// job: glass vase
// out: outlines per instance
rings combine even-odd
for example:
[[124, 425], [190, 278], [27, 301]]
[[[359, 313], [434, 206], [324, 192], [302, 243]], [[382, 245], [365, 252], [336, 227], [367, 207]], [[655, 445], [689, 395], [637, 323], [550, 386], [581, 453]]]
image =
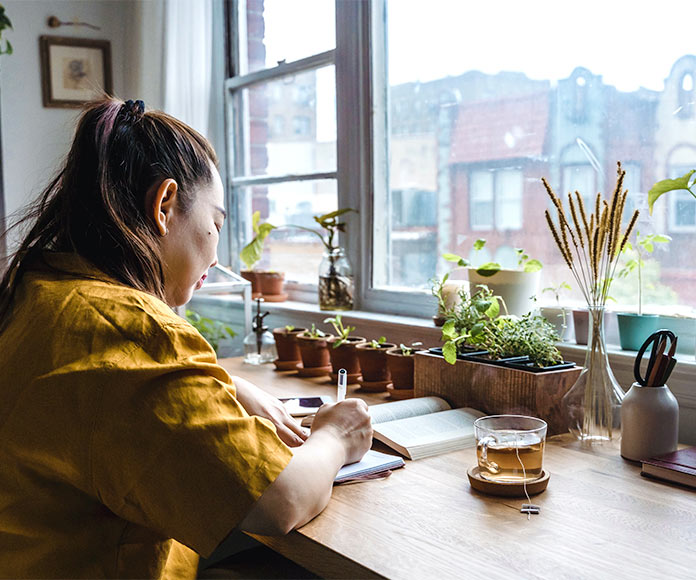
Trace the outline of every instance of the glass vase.
[[330, 251], [325, 251], [319, 267], [319, 280], [318, 289], [320, 310], [353, 310], [354, 282], [351, 264], [342, 248], [335, 248]]
[[620, 410], [624, 393], [615, 378], [609, 364], [606, 348], [604, 329], [604, 307], [592, 307], [588, 307], [588, 336], [586, 356], [584, 367], [576, 382], [563, 398], [562, 403], [568, 421], [569, 431], [582, 442], [590, 444], [599, 444], [620, 437]]

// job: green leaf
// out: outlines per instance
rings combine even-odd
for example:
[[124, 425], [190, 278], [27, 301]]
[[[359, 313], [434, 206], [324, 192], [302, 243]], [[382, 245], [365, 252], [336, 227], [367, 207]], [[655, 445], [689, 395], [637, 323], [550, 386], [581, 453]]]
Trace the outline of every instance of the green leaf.
[[340, 216], [349, 212], [358, 212], [352, 208], [343, 208], [320, 216], [315, 216], [314, 218], [322, 227], [326, 227], [327, 223], [328, 222]]
[[523, 269], [526, 272], [536, 272], [541, 270], [543, 266], [541, 262], [535, 259], [531, 259], [526, 262]]
[[447, 320], [442, 327], [441, 331], [442, 333], [442, 338], [448, 340], [453, 340], [457, 337], [457, 333], [454, 320]]
[[441, 255], [446, 261], [455, 262], [457, 262], [462, 259], [460, 256], [450, 253], [445, 253]]
[[483, 265], [476, 269], [476, 272], [480, 275], [484, 277], [490, 277], [496, 274], [501, 268], [500, 264], [494, 262], [490, 262]]
[[671, 237], [667, 235], [656, 234], [652, 236], [652, 238], [655, 243], [668, 243], [672, 241]]
[[240, 258], [248, 269], [252, 269], [255, 264], [260, 260], [263, 252], [264, 241], [276, 226], [269, 223], [258, 224], [260, 214], [257, 210], [252, 217], [252, 227], [256, 235], [240, 252]]
[[500, 306], [499, 301], [494, 296], [490, 305], [484, 313], [490, 318], [497, 318], [500, 313]]
[[455, 364], [457, 355], [457, 348], [455, 342], [449, 341], [444, 344], [442, 349], [443, 355], [446, 361], [450, 364]]
[[473, 245], [473, 249], [478, 251], [482, 249], [485, 245], [486, 244], [486, 240], [481, 238], [475, 241]]
[[[655, 183], [648, 193], [648, 202], [650, 214], [652, 214], [654, 204], [661, 196], [670, 191], [681, 190], [689, 190], [689, 181], [696, 170], [691, 170], [681, 177], [676, 179], [665, 179]], [[696, 197], [693, 192], [690, 193]]]

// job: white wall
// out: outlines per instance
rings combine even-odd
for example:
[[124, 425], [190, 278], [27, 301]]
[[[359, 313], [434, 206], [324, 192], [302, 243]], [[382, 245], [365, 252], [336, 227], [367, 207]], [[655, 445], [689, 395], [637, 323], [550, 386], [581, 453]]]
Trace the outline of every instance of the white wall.
[[[13, 24], [13, 30], [7, 31], [6, 37], [13, 43], [14, 54], [0, 56], [0, 80], [2, 127], [2, 160], [4, 176], [5, 210], [8, 216], [20, 209], [40, 192], [54, 173], [68, 150], [79, 109], [44, 108], [42, 102], [39, 39], [40, 35], [69, 36], [110, 40], [111, 44], [114, 93], [127, 98], [125, 92], [135, 87], [128, 61], [133, 58], [133, 43], [130, 39], [135, 17], [134, 2], [130, 0], [3, 0], [6, 11]], [[84, 27], [65, 26], [53, 29], [48, 27], [47, 20], [53, 14], [63, 21], [79, 20], [102, 27], [98, 32]]]

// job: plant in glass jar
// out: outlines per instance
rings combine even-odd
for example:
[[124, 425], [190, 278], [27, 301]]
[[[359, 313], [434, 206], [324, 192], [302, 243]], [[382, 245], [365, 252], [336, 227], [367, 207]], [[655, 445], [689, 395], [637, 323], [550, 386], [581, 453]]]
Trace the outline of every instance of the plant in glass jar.
[[564, 396], [563, 403], [570, 432], [584, 443], [602, 443], [619, 435], [620, 419], [620, 407], [624, 392], [618, 384], [609, 365], [604, 334], [604, 311], [611, 283], [615, 276], [619, 255], [625, 247], [640, 213], [635, 211], [622, 234], [622, 217], [628, 191], [623, 189], [624, 172], [618, 162], [616, 185], [610, 200], [603, 199], [601, 193], [596, 194], [593, 213], [587, 213], [583, 198], [579, 192], [568, 193], [568, 211], [544, 177], [542, 182], [556, 210], [558, 223], [554, 222], [549, 211], [545, 210], [547, 224], [557, 246], [586, 300], [589, 312], [588, 341], [584, 368], [577, 381]]

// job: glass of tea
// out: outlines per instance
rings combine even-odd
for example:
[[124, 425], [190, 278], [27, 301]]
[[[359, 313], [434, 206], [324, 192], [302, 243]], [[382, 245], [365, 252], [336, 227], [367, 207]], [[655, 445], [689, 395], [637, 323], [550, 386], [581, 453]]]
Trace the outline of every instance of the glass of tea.
[[547, 427], [546, 422], [538, 418], [519, 415], [493, 415], [479, 418], [474, 423], [475, 434], [477, 445], [477, 458], [480, 476], [488, 481], [504, 483], [529, 483], [542, 476], [543, 457]]

